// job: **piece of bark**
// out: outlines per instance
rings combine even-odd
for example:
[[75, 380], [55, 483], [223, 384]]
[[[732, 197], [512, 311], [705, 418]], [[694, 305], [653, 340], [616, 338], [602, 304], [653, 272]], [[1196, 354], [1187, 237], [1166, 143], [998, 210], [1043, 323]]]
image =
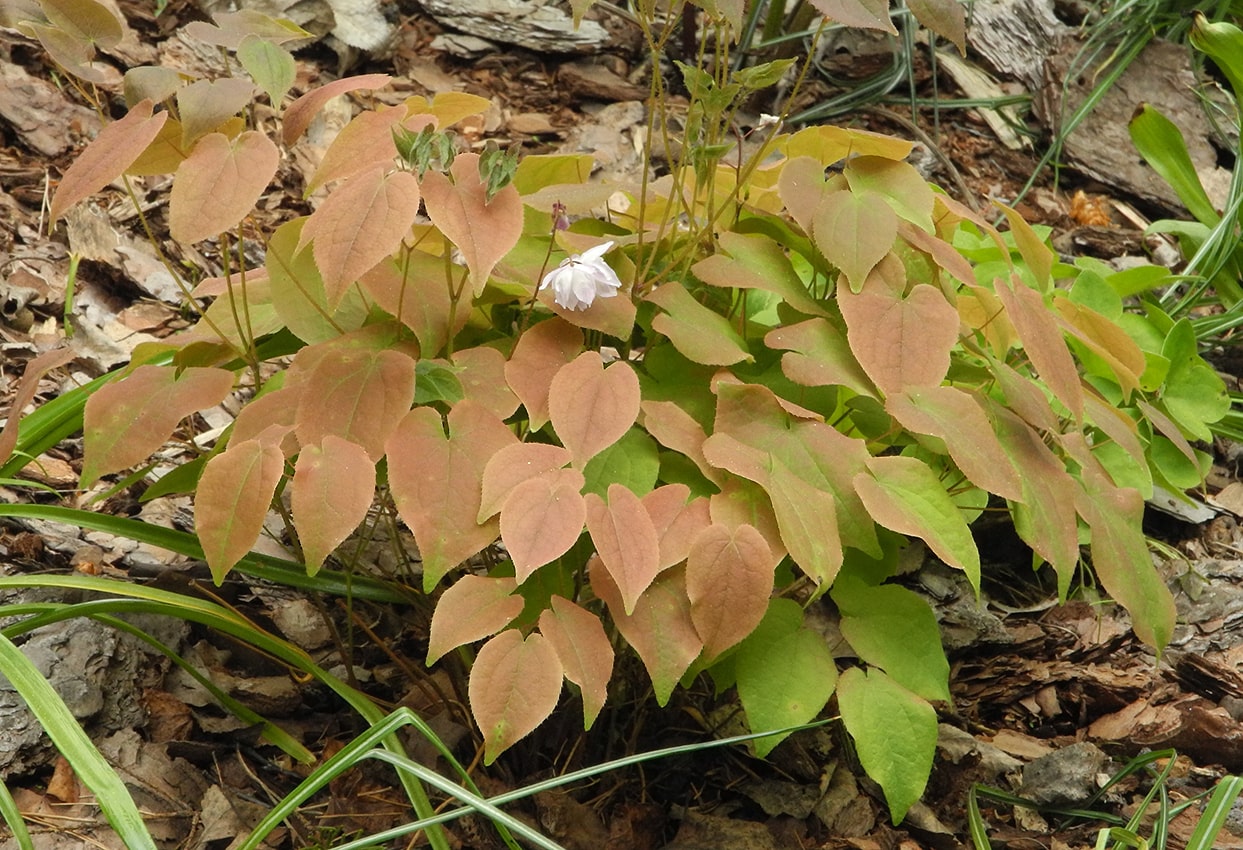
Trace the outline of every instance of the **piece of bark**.
[[573, 62], [562, 65], [558, 72], [558, 79], [570, 92], [579, 97], [607, 102], [634, 101], [641, 101], [646, 99], [649, 93], [646, 87], [635, 85], [602, 65], [591, 62]]
[[[1196, 79], [1191, 69], [1186, 48], [1159, 40], [1152, 42], [1111, 87], [1065, 142], [1062, 159], [1075, 169], [1111, 187], [1172, 212], [1184, 210], [1174, 190], [1143, 161], [1130, 139], [1127, 125], [1139, 104], [1148, 103], [1182, 130], [1193, 163], [1213, 204], [1223, 206], [1231, 173], [1217, 165], [1217, 154], [1209, 140], [1214, 132], [1195, 94]], [[1069, 39], [1045, 64], [1046, 80], [1033, 102], [1034, 114], [1054, 132], [1088, 98], [1096, 79], [1093, 68], [1074, 67], [1080, 44]]]
[[969, 44], [1000, 76], [1021, 80], [1030, 92], [1039, 90], [1042, 82], [1042, 70], [1046, 57], [1055, 51], [1058, 43], [1072, 30], [1056, 18], [1051, 0], [978, 0], [972, 6], [970, 27], [967, 34]]

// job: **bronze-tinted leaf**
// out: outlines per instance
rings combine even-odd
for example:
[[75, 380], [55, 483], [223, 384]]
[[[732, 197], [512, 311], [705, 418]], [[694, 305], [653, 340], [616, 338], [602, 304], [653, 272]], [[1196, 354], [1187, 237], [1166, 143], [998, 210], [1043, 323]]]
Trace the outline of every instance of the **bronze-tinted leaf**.
[[515, 412], [520, 402], [518, 398], [505, 381], [506, 358], [497, 348], [481, 346], [455, 351], [452, 357], [453, 366], [459, 370], [457, 376], [468, 398], [482, 404], [501, 418], [506, 419]]
[[326, 435], [319, 446], [302, 446], [290, 485], [291, 509], [308, 574], [315, 575], [327, 557], [350, 536], [366, 517], [375, 497], [375, 464], [361, 446], [333, 435]]
[[484, 763], [490, 765], [504, 751], [538, 727], [555, 709], [561, 690], [563, 673], [557, 653], [550, 642], [538, 632], [524, 638], [518, 630], [510, 629], [497, 635], [481, 648], [471, 669], [468, 693], [472, 713], [484, 737], [485, 751]]
[[302, 134], [322, 107], [334, 97], [351, 91], [380, 88], [388, 84], [392, 78], [386, 74], [369, 74], [371, 75], [347, 76], [310, 91], [300, 97], [286, 109], [283, 118], [283, 142], [289, 148]]
[[474, 402], [462, 401], [455, 405], [448, 416], [448, 436], [439, 413], [430, 407], [419, 407], [407, 413], [385, 445], [391, 489], [399, 514], [413, 532], [422, 561], [425, 590], [432, 590], [444, 574], [494, 541], [498, 533], [497, 521], [475, 522], [479, 513], [483, 471], [489, 457], [518, 440], [499, 418]]
[[803, 322], [781, 326], [770, 331], [764, 338], [765, 345], [772, 349], [789, 351], [781, 357], [782, 371], [791, 381], [804, 386], [843, 386], [860, 395], [875, 397], [875, 388], [855, 357], [844, 333], [826, 319], [814, 318]]
[[1056, 314], [1048, 308], [1042, 295], [1013, 276], [1009, 283], [1000, 278], [995, 281], [995, 289], [1019, 335], [1026, 353], [1041, 379], [1077, 419], [1081, 419], [1083, 411], [1083, 393], [1080, 379], [1075, 364], [1057, 321]]
[[700, 497], [688, 502], [689, 488], [681, 484], [668, 484], [657, 488], [645, 495], [642, 500], [659, 538], [660, 567], [662, 571], [683, 561], [688, 557], [693, 543], [699, 532], [711, 525], [710, 504], [707, 498]]
[[195, 531], [216, 584], [221, 583], [229, 571], [253, 548], [261, 532], [284, 468], [284, 458], [279, 448], [279, 438], [267, 439], [261, 437], [231, 445], [222, 453], [211, 458], [204, 467], [196, 487], [195, 508]]
[[553, 379], [561, 368], [579, 356], [583, 347], [583, 333], [578, 328], [558, 318], [537, 323], [520, 336], [505, 370], [506, 381], [522, 402], [532, 429], [537, 430], [548, 422], [548, 394]]
[[1022, 490], [1018, 474], [1001, 445], [983, 409], [972, 394], [954, 387], [915, 387], [887, 396], [885, 409], [908, 430], [937, 437], [944, 441], [947, 449], [956, 464], [973, 484], [1012, 501], [1022, 501]]
[[397, 153], [392, 129], [405, 118], [405, 108], [397, 106], [361, 112], [342, 128], [325, 153], [316, 170], [303, 189], [304, 195], [309, 196], [318, 188], [334, 180], [340, 180], [373, 166], [391, 164]]
[[414, 399], [416, 364], [409, 356], [394, 350], [353, 349], [335, 352], [330, 356], [320, 358], [303, 380], [301, 398], [295, 421], [299, 441], [304, 445], [317, 445], [325, 435], [332, 434], [361, 445], [375, 462], [384, 455], [386, 441], [409, 410]]
[[599, 617], [566, 599], [554, 594], [550, 600], [550, 607], [542, 611], [539, 618], [540, 631], [555, 649], [567, 679], [580, 687], [583, 699], [584, 728], [589, 730], [606, 700], [608, 683], [611, 677], [614, 659], [613, 648]]
[[870, 284], [857, 294], [839, 290], [838, 298], [847, 327], [847, 337], [852, 351], [869, 378], [885, 393], [896, 392], [914, 386], [935, 386], [940, 384], [948, 372], [951, 351], [958, 341], [959, 321], [957, 312], [937, 287], [918, 283], [905, 298], [883, 286]]
[[52, 221], [56, 220], [77, 203], [97, 192], [122, 175], [156, 137], [169, 115], [165, 112], [153, 115], [153, 104], [147, 99], [133, 107], [123, 118], [104, 127], [99, 134], [77, 157], [62, 178], [50, 205], [49, 214]]
[[375, 166], [353, 176], [333, 192], [309, 218], [303, 229], [300, 246], [312, 240], [314, 257], [322, 275], [329, 307], [335, 310], [347, 288], [396, 250], [410, 231], [419, 211], [419, 184], [411, 173], [400, 171], [386, 173], [385, 166]]
[[139, 367], [122, 379], [107, 384], [89, 397], [84, 410], [84, 455], [81, 483], [86, 488], [102, 475], [128, 468], [145, 460], [166, 442], [182, 419], [197, 411], [219, 404], [232, 389], [234, 374], [228, 370], [204, 367], [187, 368], [179, 374], [175, 368], [146, 365]]
[[252, 102], [256, 88], [250, 81], [242, 78], [227, 77], [215, 80], [198, 80], [177, 90], [178, 115], [182, 125], [182, 142], [187, 148], [203, 136], [218, 129]]
[[452, 180], [439, 172], [429, 171], [423, 178], [424, 201], [428, 215], [436, 226], [461, 252], [468, 267], [476, 296], [481, 293], [495, 264], [516, 245], [522, 232], [523, 220], [523, 203], [516, 189], [509, 184], [488, 201], [487, 188], [479, 173], [479, 155], [470, 153], [456, 156], [450, 168]]
[[888, 3], [883, 0], [812, 0], [812, 5], [829, 19], [845, 26], [881, 30], [896, 36], [897, 32], [889, 16]]
[[514, 564], [516, 578], [521, 583], [539, 568], [555, 560], [568, 551], [581, 535], [586, 518], [586, 507], [581, 491], [584, 481], [581, 473], [573, 469], [559, 469], [525, 481], [513, 488], [502, 507], [500, 518], [501, 537]]
[[638, 416], [641, 396], [638, 377], [628, 362], [616, 361], [605, 368], [599, 353], [588, 351], [581, 354], [572, 362], [561, 367], [553, 378], [549, 387], [548, 404], [551, 421], [561, 442], [572, 453], [575, 465], [580, 468], [599, 452], [619, 440], [633, 425]]
[[562, 468], [569, 464], [571, 457], [570, 451], [562, 447], [544, 443], [515, 443], [502, 448], [485, 460], [482, 479], [482, 493], [477, 521], [482, 522], [498, 513], [514, 487], [525, 481]]
[[619, 591], [599, 558], [589, 560], [588, 569], [592, 589], [607, 605], [617, 629], [638, 654], [651, 678], [658, 705], [666, 705], [676, 684], [702, 651], [702, 644], [691, 618], [690, 603], [686, 592], [684, 567], [676, 567], [661, 573], [639, 600], [632, 615], [626, 615]]
[[720, 472], [703, 457], [702, 446], [706, 438], [702, 427], [694, 418], [674, 401], [647, 401], [641, 403], [644, 429], [664, 446], [677, 452], [692, 460], [707, 479], [719, 484]]
[[700, 364], [722, 366], [753, 360], [744, 340], [732, 327], [726, 318], [699, 303], [679, 281], [669, 281], [660, 286], [646, 299], [665, 310], [651, 321], [653, 329], [667, 336], [679, 352], [688, 359]]
[[593, 493], [586, 496], [586, 524], [597, 552], [618, 588], [626, 613], [633, 613], [635, 602], [660, 571], [660, 543], [655, 527], [641, 500], [627, 488], [618, 484], [611, 484], [608, 489], [608, 502]]
[[252, 210], [276, 173], [279, 162], [279, 150], [264, 134], [249, 130], [231, 141], [221, 133], [211, 133], [199, 139], [192, 152], [180, 165], [173, 183], [169, 205], [169, 227], [171, 235], [179, 242], [190, 243], [213, 237], [236, 226]]
[[740, 641], [752, 632], [764, 616], [772, 592], [776, 561], [762, 535], [752, 526], [742, 525], [733, 529], [717, 524], [702, 531], [694, 540], [686, 566], [686, 591], [691, 604], [691, 618], [702, 641], [705, 660], [714, 658]]
[[427, 663], [429, 667], [452, 649], [490, 636], [505, 628], [523, 611], [524, 599], [514, 593], [518, 583], [511, 577], [489, 577], [465, 574], [447, 588], [437, 602], [430, 626]]

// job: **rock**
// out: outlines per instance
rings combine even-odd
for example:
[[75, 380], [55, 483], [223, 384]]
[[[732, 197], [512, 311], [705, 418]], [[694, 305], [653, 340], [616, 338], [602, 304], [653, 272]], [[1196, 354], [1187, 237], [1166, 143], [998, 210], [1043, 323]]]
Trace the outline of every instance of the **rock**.
[[1061, 749], [1030, 763], [1023, 768], [1020, 794], [1036, 803], [1043, 805], [1072, 805], [1084, 802], [1097, 790], [1096, 778], [1108, 760], [1107, 755], [1092, 743], [1080, 742]]
[[608, 31], [597, 22], [584, 19], [576, 30], [569, 12], [547, 0], [425, 0], [421, 4], [426, 12], [442, 25], [479, 38], [511, 44], [542, 53], [592, 53], [605, 46], [611, 37]]

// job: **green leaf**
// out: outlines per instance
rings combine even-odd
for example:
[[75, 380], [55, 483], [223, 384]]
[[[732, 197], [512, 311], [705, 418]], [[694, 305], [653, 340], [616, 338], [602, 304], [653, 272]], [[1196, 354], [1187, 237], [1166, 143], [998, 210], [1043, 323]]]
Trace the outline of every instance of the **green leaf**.
[[1149, 104], [1142, 104], [1130, 121], [1128, 128], [1133, 143], [1144, 159], [1174, 190], [1184, 205], [1199, 222], [1209, 226], [1216, 224], [1220, 217], [1204, 189], [1189, 153], [1182, 133], [1177, 126]]
[[[748, 724], [753, 732], [788, 728], [809, 721], [819, 713], [833, 692], [837, 674], [832, 655], [822, 637], [804, 628], [801, 608], [792, 600], [777, 598], [769, 602], [768, 610], [758, 626], [741, 644], [733, 659], [739, 696], [747, 716]], [[763, 758], [788, 735], [787, 731], [755, 741], [756, 755]]]
[[583, 489], [584, 494], [592, 493], [604, 497], [610, 484], [621, 484], [639, 496], [645, 495], [654, 488], [661, 467], [657, 443], [641, 428], [631, 428], [620, 440], [596, 454], [583, 468], [583, 475], [586, 482]]
[[465, 391], [457, 374], [459, 370], [440, 362], [429, 360], [418, 360], [416, 367], [416, 390], [414, 400], [416, 406], [424, 405], [439, 401], [452, 405], [465, 398]]
[[279, 108], [285, 96], [291, 89], [296, 76], [296, 64], [291, 54], [286, 50], [270, 40], [250, 35], [243, 39], [238, 48], [238, 58], [245, 69], [260, 87], [268, 94], [271, 106]]
[[715, 366], [725, 366], [753, 359], [744, 341], [724, 317], [699, 303], [679, 282], [673, 281], [659, 287], [646, 299], [665, 310], [652, 320], [652, 329], [668, 337], [678, 351], [696, 363]]
[[841, 613], [841, 631], [861, 660], [886, 671], [898, 684], [927, 699], [949, 701], [949, 666], [941, 646], [941, 638], [935, 615], [926, 601], [910, 590], [893, 585], [867, 586], [857, 581], [839, 580], [830, 592]]
[[854, 740], [860, 761], [868, 775], [881, 785], [894, 823], [901, 822], [908, 810], [922, 795], [931, 771], [937, 738], [937, 716], [930, 704], [895, 682], [882, 671], [851, 668], [842, 673], [838, 681], [838, 705], [844, 724]]
[[947, 564], [963, 569], [972, 585], [978, 592], [980, 584], [980, 559], [974, 540], [962, 515], [946, 491], [944, 485], [926, 464], [913, 458], [885, 456], [873, 458], [867, 463], [871, 474], [860, 473], [853, 478], [856, 491], [877, 523], [897, 532], [919, 537]]

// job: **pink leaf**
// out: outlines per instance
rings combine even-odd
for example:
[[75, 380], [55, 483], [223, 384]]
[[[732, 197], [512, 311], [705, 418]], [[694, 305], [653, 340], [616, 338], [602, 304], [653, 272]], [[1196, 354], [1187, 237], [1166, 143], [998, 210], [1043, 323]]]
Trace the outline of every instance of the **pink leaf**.
[[522, 233], [523, 219], [523, 203], [516, 189], [510, 184], [494, 196], [490, 202], [486, 199], [486, 187], [479, 174], [477, 154], [461, 154], [454, 158], [450, 171], [453, 179], [434, 171], [427, 172], [423, 179], [424, 201], [428, 215], [436, 226], [461, 252], [469, 269], [475, 296], [481, 293], [495, 264], [516, 245]]
[[453, 366], [460, 370], [458, 376], [467, 397], [482, 404], [503, 419], [507, 418], [515, 412], [519, 404], [518, 398], [505, 381], [506, 360], [504, 355], [495, 348], [480, 346], [455, 351], [452, 357]]
[[487, 459], [482, 478], [482, 492], [478, 521], [482, 522], [499, 512], [505, 501], [514, 488], [525, 481], [562, 468], [570, 462], [570, 453], [562, 447], [540, 443], [516, 443], [500, 449]]
[[168, 112], [163, 112], [153, 115], [153, 105], [150, 100], [143, 100], [132, 108], [123, 118], [104, 127], [96, 138], [79, 154], [64, 175], [50, 205], [49, 215], [53, 223], [74, 205], [97, 192], [122, 175], [158, 135], [168, 117]]
[[184, 243], [192, 243], [215, 236], [234, 227], [252, 210], [276, 173], [280, 155], [275, 145], [263, 133], [248, 131], [231, 141], [223, 134], [213, 132], [200, 139], [189, 156], [181, 164], [174, 179], [169, 208], [169, 229], [174, 239]]
[[1081, 419], [1083, 411], [1083, 389], [1075, 364], [1057, 321], [1056, 314], [1047, 307], [1043, 296], [1013, 275], [1010, 284], [1000, 278], [995, 281], [995, 290], [1019, 335], [1026, 353], [1042, 380], [1077, 419]]
[[640, 391], [638, 378], [629, 363], [617, 361], [604, 368], [599, 353], [585, 352], [557, 371], [549, 390], [549, 410], [552, 424], [563, 445], [571, 451], [576, 465], [580, 467], [601, 451], [619, 440], [634, 423], [639, 413]]
[[439, 412], [425, 406], [407, 413], [385, 445], [388, 461], [390, 485], [399, 514], [413, 532], [422, 561], [425, 589], [430, 591], [444, 574], [494, 541], [499, 531], [495, 520], [477, 524], [482, 488], [481, 481], [486, 461], [505, 446], [516, 443], [516, 438], [500, 419], [479, 405], [465, 400], [455, 405], [448, 416], [449, 433], [447, 437]]
[[484, 737], [485, 749], [485, 764], [490, 765], [504, 751], [538, 727], [555, 709], [561, 690], [563, 672], [556, 652], [550, 642], [541, 634], [533, 633], [524, 640], [520, 632], [510, 629], [494, 637], [480, 649], [471, 670], [468, 693], [472, 713]]
[[591, 558], [588, 568], [592, 589], [607, 605], [616, 626], [642, 660], [651, 678], [658, 705], [666, 705], [678, 681], [699, 655], [703, 646], [692, 620], [686, 590], [684, 569], [679, 566], [661, 573], [640, 599], [631, 615], [625, 613], [620, 594], [610, 575], [598, 558]]
[[317, 445], [326, 434], [333, 434], [362, 446], [374, 462], [383, 456], [385, 442], [411, 407], [415, 390], [416, 363], [412, 358], [396, 350], [346, 349], [318, 359], [300, 385], [302, 394], [295, 420], [298, 438], [302, 445]]
[[335, 310], [348, 287], [398, 249], [413, 225], [419, 210], [419, 184], [411, 173], [400, 171], [386, 173], [385, 166], [375, 166], [352, 176], [332, 193], [309, 218], [303, 228], [299, 249], [309, 241], [313, 243], [313, 255], [322, 275], [329, 308]]
[[848, 290], [839, 290], [838, 299], [847, 327], [847, 338], [856, 358], [870, 379], [885, 393], [901, 391], [912, 386], [934, 386], [940, 384], [948, 371], [951, 350], [958, 341], [959, 319], [957, 312], [937, 287], [918, 283], [905, 298], [883, 286], [870, 283], [855, 295]]
[[309, 196], [318, 188], [332, 181], [344, 179], [369, 167], [381, 164], [390, 165], [397, 153], [392, 129], [406, 117], [405, 107], [395, 106], [361, 112], [342, 128], [325, 153], [316, 170], [303, 189], [304, 196]]
[[502, 508], [500, 518], [501, 537], [514, 563], [516, 576], [520, 584], [540, 567], [557, 559], [571, 548], [581, 534], [586, 517], [586, 507], [581, 491], [584, 481], [582, 474], [574, 469], [559, 469], [521, 483], [511, 491]]
[[714, 658], [740, 641], [752, 632], [764, 616], [773, 588], [776, 560], [760, 532], [750, 525], [741, 525], [732, 530], [716, 523], [704, 530], [695, 538], [686, 566], [686, 588], [691, 607], [691, 618], [703, 643], [705, 660]]
[[195, 530], [216, 583], [220, 584], [232, 567], [250, 551], [258, 539], [284, 468], [284, 459], [279, 447], [279, 439], [256, 438], [233, 445], [207, 462], [197, 485], [195, 503]]
[[627, 614], [633, 613], [635, 602], [660, 571], [660, 545], [656, 530], [640, 498], [622, 484], [610, 484], [607, 491], [608, 499], [607, 503], [596, 494], [586, 495], [586, 520], [588, 529], [600, 557], [619, 590]]
[[573, 361], [583, 349], [583, 334], [579, 329], [560, 319], [555, 318], [538, 323], [520, 336], [504, 372], [507, 382], [525, 407], [531, 429], [537, 430], [548, 422], [548, 395], [552, 380], [562, 366]]
[[699, 497], [688, 503], [689, 487], [681, 484], [668, 484], [657, 488], [645, 495], [642, 500], [659, 538], [659, 563], [662, 571], [683, 561], [688, 557], [694, 538], [711, 524], [709, 499]]
[[816, 246], [828, 261], [840, 269], [847, 279], [851, 290], [859, 292], [869, 272], [893, 249], [898, 230], [898, 217], [881, 194], [870, 191], [854, 192], [839, 190], [826, 193], [817, 208], [812, 221], [812, 235]]
[[607, 698], [607, 688], [614, 662], [614, 650], [598, 616], [559, 596], [552, 595], [549, 607], [540, 613], [539, 629], [555, 649], [567, 679], [580, 687], [582, 693], [584, 713], [584, 728], [590, 728]]
[[427, 665], [431, 666], [446, 653], [458, 647], [492, 635], [509, 625], [523, 611], [524, 599], [513, 593], [518, 585], [513, 578], [464, 575], [447, 588], [437, 603], [430, 625]]
[[219, 404], [232, 389], [234, 374], [226, 370], [204, 367], [187, 368], [178, 375], [174, 367], [139, 366], [130, 374], [101, 388], [88, 399], [84, 411], [84, 457], [81, 482], [85, 488], [102, 475], [128, 468], [144, 461], [165, 443], [183, 418], [195, 412]]
[[308, 573], [312, 575], [318, 572], [324, 561], [357, 527], [365, 518], [375, 496], [375, 465], [363, 447], [334, 435], [325, 435], [320, 446], [310, 445], [302, 446], [290, 486], [291, 508]]
[[300, 97], [286, 109], [283, 118], [283, 141], [287, 147], [291, 146], [302, 134], [322, 107], [330, 100], [338, 95], [357, 90], [382, 88], [392, 80], [388, 74], [372, 74], [342, 78], [308, 92]]

